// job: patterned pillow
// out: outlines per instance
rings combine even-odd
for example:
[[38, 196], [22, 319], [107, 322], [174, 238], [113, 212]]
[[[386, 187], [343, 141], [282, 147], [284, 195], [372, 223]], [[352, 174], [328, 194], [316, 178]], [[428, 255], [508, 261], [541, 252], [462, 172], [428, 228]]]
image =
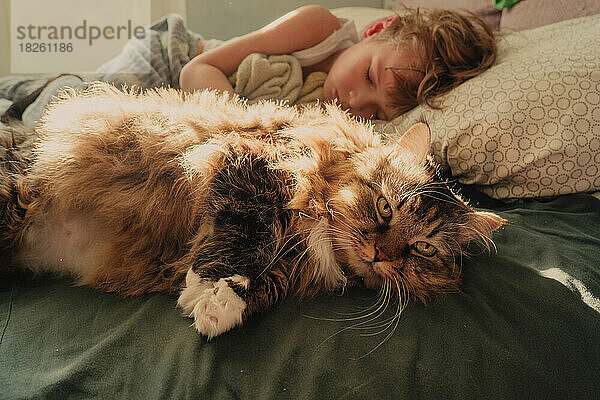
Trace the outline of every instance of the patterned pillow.
[[420, 106], [390, 122], [378, 121], [375, 126], [391, 140], [419, 119], [427, 121], [432, 130], [432, 150], [436, 159], [461, 183], [473, 185], [488, 195], [500, 199], [531, 198], [600, 190], [600, 39], [600, 14], [562, 22], [506, 36], [499, 41], [499, 58], [497, 64], [481, 75], [466, 82], [442, 98], [442, 111]]
[[494, 30], [498, 30], [501, 22], [502, 12], [495, 8], [493, 0], [396, 0], [396, 8], [401, 11], [405, 7], [435, 8], [448, 9], [460, 12], [469, 11], [477, 15], [487, 22], [490, 27]]

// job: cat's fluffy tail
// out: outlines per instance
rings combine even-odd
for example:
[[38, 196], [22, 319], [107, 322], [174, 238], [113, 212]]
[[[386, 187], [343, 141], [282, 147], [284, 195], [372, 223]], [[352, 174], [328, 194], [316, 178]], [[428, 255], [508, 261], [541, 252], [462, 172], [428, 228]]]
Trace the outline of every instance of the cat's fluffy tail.
[[0, 277], [11, 275], [16, 271], [9, 267], [11, 251], [13, 240], [11, 233], [17, 231], [23, 220], [25, 211], [19, 204], [18, 184], [20, 179], [24, 176], [28, 167], [32, 160], [32, 148], [37, 136], [34, 129], [19, 122], [8, 125], [0, 125]]

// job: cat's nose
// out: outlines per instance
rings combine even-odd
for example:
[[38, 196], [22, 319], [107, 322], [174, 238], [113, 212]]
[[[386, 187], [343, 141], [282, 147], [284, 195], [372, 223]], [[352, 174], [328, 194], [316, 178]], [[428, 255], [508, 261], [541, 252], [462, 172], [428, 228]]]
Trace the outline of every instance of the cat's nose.
[[375, 254], [373, 262], [386, 261], [391, 261], [387, 255], [376, 245], [374, 246], [375, 250]]

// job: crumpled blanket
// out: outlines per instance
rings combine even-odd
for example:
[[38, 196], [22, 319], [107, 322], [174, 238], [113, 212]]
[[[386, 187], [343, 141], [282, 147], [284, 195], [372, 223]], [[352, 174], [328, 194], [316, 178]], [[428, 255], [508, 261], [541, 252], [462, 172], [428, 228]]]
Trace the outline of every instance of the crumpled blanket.
[[242, 62], [235, 73], [230, 76], [229, 80], [234, 89], [235, 93], [247, 99], [250, 104], [261, 100], [272, 99], [286, 101], [290, 104], [305, 104], [322, 99], [323, 92], [322, 88], [327, 75], [323, 72], [313, 72], [303, 81], [302, 69], [298, 60], [290, 55], [267, 55], [260, 53], [254, 53], [247, 56]]
[[323, 92], [323, 86], [328, 75], [324, 72], [313, 72], [307, 76], [301, 89], [299, 97], [296, 101], [296, 105], [306, 104], [318, 101], [324, 99]]
[[[57, 78], [55, 74], [43, 76], [8, 76], [0, 79], [0, 100], [0, 106], [6, 106], [7, 101], [18, 102], [45, 85], [34, 101], [22, 112], [22, 119], [25, 124], [32, 125], [40, 118], [46, 105], [61, 91], [66, 88], [85, 89], [92, 81], [102, 81], [111, 83], [118, 87], [134, 87], [142, 90], [164, 86], [179, 88], [179, 77], [182, 67], [195, 55], [202, 37], [186, 28], [183, 18], [176, 14], [168, 14], [146, 28], [148, 40], [141, 40], [134, 38], [127, 43], [119, 55], [101, 66], [92, 74], [64, 74]], [[148, 65], [147, 73], [131, 73], [132, 70], [140, 70], [139, 65]], [[47, 85], [48, 81], [56, 77]]]
[[[33, 125], [38, 121], [47, 105], [65, 88], [86, 89], [92, 81], [100, 81], [112, 83], [117, 87], [134, 87], [142, 90], [164, 86], [178, 88], [181, 68], [194, 57], [203, 38], [186, 28], [183, 18], [175, 14], [168, 14], [146, 28], [148, 40], [131, 39], [119, 55], [98, 68], [95, 72], [88, 74], [69, 74], [38, 76], [9, 76], [0, 78], [0, 115], [12, 105], [18, 117], [27, 125]], [[319, 88], [324, 80], [309, 76], [303, 87], [301, 67], [295, 58], [287, 55], [263, 57], [251, 54], [241, 65], [236, 75], [236, 92], [251, 102], [266, 99], [286, 100], [291, 104], [299, 104], [317, 100], [322, 94]], [[148, 65], [148, 73], [131, 73], [132, 70], [139, 70], [139, 65]], [[223, 42], [216, 41], [214, 47]], [[19, 107], [19, 102], [23, 103], [23, 108]]]
[[239, 66], [236, 72], [228, 78], [233, 87], [235, 92], [241, 96], [247, 98], [250, 103], [257, 102], [261, 100], [272, 99], [284, 100], [291, 104], [295, 103], [300, 93], [303, 81], [301, 67], [297, 59], [290, 55], [267, 55], [259, 53], [253, 53], [246, 57]]

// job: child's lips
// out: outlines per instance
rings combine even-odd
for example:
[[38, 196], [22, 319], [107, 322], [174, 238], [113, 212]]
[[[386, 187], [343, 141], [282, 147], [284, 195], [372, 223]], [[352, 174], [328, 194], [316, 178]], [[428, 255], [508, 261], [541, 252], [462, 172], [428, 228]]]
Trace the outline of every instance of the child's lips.
[[332, 100], [339, 105], [341, 105], [341, 100], [340, 102], [339, 96], [337, 92], [337, 91], [336, 92], [334, 89], [333, 96]]
[[346, 110], [348, 109], [343, 103], [340, 98], [337, 91], [334, 90], [333, 96], [332, 100], [335, 101], [333, 102], [343, 109]]

